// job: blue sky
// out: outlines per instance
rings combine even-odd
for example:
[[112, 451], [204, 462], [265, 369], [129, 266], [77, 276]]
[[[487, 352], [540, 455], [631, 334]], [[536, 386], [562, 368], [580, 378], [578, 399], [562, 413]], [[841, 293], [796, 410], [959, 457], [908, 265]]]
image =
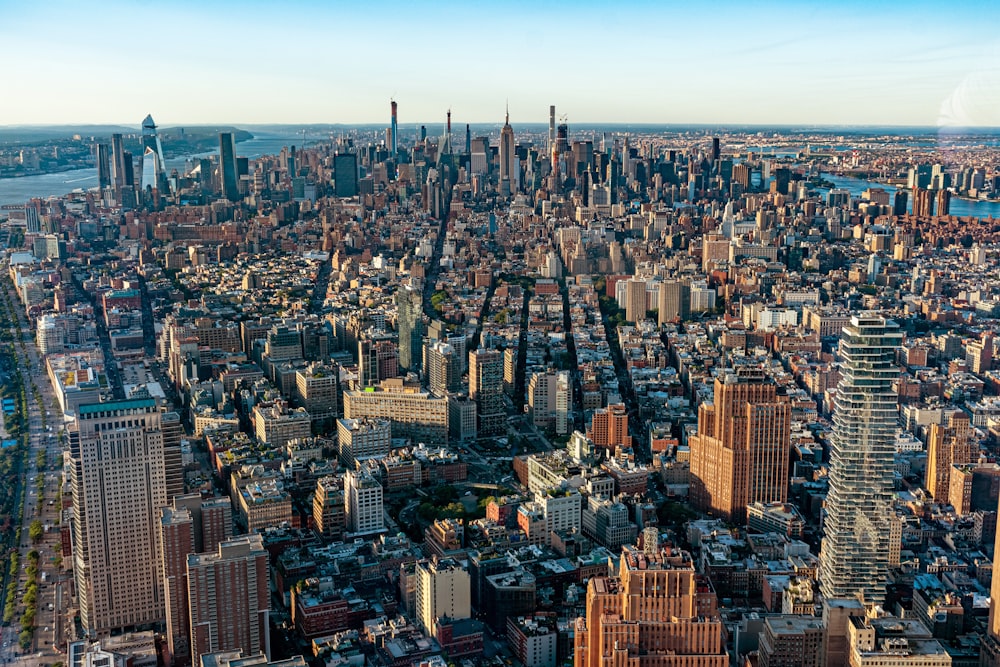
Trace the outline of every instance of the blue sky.
[[960, 5], [919, 0], [867, 2], [718, 1], [714, 2], [433, 2], [121, 2], [31, 2], [0, 0], [0, 41], [6, 54], [0, 72], [0, 124], [83, 123], [138, 123], [150, 112], [161, 126], [202, 123], [343, 123], [388, 122], [388, 100], [398, 100], [401, 125], [441, 121], [450, 106], [455, 123], [501, 121], [508, 100], [512, 122], [546, 122], [549, 103], [573, 122], [791, 124], [1000, 125], [1000, 3], [971, 0]]

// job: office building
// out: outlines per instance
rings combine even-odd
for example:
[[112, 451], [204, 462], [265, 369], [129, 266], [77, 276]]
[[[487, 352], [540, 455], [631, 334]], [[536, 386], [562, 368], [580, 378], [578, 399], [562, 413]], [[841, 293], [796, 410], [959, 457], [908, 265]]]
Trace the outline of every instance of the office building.
[[157, 127], [151, 116], [147, 115], [141, 125], [143, 153], [143, 167], [141, 185], [142, 190], [150, 188], [165, 194], [168, 189], [167, 177], [161, 143], [157, 133]]
[[105, 189], [111, 186], [112, 182], [110, 155], [110, 148], [108, 144], [96, 144], [96, 160], [98, 172], [98, 180], [101, 193], [103, 195]]
[[738, 523], [745, 522], [747, 506], [753, 503], [783, 503], [787, 498], [787, 482], [789, 466], [791, 405], [777, 398], [775, 384], [767, 379], [763, 370], [756, 367], [746, 367], [726, 372], [714, 380], [714, 403], [702, 403], [699, 408], [698, 434], [690, 439], [691, 502], [696, 508]]
[[577, 618], [574, 630], [574, 667], [604, 667], [608, 665], [683, 665], [687, 667], [727, 667], [729, 663], [721, 619], [718, 615], [715, 595], [707, 581], [697, 576], [690, 554], [684, 551], [651, 545], [643, 551], [631, 546], [623, 548], [618, 577], [592, 577], [587, 585], [586, 618]]
[[433, 635], [436, 619], [446, 617], [456, 620], [471, 618], [471, 594], [469, 573], [456, 560], [435, 558], [417, 562], [415, 571], [416, 581], [416, 621], [425, 633]]
[[393, 160], [397, 160], [398, 156], [398, 127], [397, 104], [395, 100], [391, 100], [391, 116], [390, 139], [390, 144], [391, 156]]
[[160, 622], [164, 615], [158, 532], [159, 512], [167, 503], [161, 415], [153, 398], [138, 399], [79, 406], [76, 420], [69, 427], [72, 490], [73, 494], [73, 567], [83, 629], [90, 636], [104, 635], [121, 628]]
[[968, 414], [960, 410], [948, 414], [947, 424], [930, 424], [929, 429], [925, 486], [935, 500], [942, 502], [948, 502], [951, 487], [950, 479], [953, 465], [960, 465], [976, 462], [979, 453], [974, 451], [973, 434]]
[[900, 372], [894, 364], [896, 351], [901, 345], [902, 335], [894, 322], [875, 316], [855, 315], [844, 329], [840, 347], [842, 377], [837, 387], [833, 420], [827, 513], [820, 559], [820, 587], [826, 598], [858, 598], [867, 603], [881, 603], [884, 598], [889, 555], [890, 519], [892, 500], [897, 422], [897, 396], [894, 384]]
[[348, 470], [344, 476], [345, 517], [347, 531], [354, 535], [371, 535], [384, 531], [383, 489], [379, 481], [373, 477], [366, 467], [359, 470]]
[[359, 184], [357, 160], [357, 156], [352, 153], [338, 153], [334, 158], [334, 170], [335, 192], [336, 196], [341, 197], [354, 197], [358, 195], [359, 189]]
[[422, 308], [422, 294], [419, 287], [408, 285], [397, 291], [395, 300], [398, 311], [397, 323], [398, 333], [399, 366], [407, 371], [418, 372], [422, 356], [421, 353], [424, 334], [424, 328]]
[[391, 424], [387, 419], [375, 418], [347, 419], [337, 419], [337, 432], [340, 462], [347, 469], [354, 469], [358, 461], [383, 458], [389, 455], [391, 447]]
[[503, 358], [499, 350], [480, 349], [469, 352], [469, 397], [476, 402], [478, 418], [478, 435], [483, 436], [503, 435], [506, 428], [506, 413], [503, 397]]
[[509, 110], [505, 116], [505, 123], [501, 130], [499, 148], [499, 192], [501, 197], [508, 197], [512, 194], [517, 192], [519, 181], [519, 162], [515, 151], [514, 132], [509, 122]]
[[203, 655], [223, 651], [241, 650], [247, 653], [261, 653], [270, 656], [269, 626], [270, 596], [268, 581], [268, 553], [263, 547], [262, 537], [258, 534], [237, 536], [219, 544], [216, 552], [189, 555], [187, 565], [191, 636], [191, 651], [193, 664], [199, 665]]
[[448, 399], [435, 397], [420, 388], [419, 383], [407, 381], [401, 377], [382, 381], [378, 387], [363, 391], [348, 391], [344, 393], [344, 415], [346, 419], [379, 418], [389, 420], [393, 438], [408, 438], [434, 446], [448, 443]]
[[220, 150], [219, 169], [221, 188], [223, 198], [232, 202], [237, 202], [241, 200], [239, 189], [239, 178], [234, 139], [232, 133], [224, 132], [219, 134]]

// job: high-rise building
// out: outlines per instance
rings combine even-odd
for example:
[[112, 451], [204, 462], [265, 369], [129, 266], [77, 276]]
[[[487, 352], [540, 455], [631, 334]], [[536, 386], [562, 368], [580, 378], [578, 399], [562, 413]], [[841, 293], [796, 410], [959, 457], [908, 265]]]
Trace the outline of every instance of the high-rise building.
[[820, 559], [820, 586], [825, 598], [858, 598], [867, 603], [881, 603], [884, 598], [889, 555], [890, 521], [894, 473], [894, 461], [897, 419], [897, 395], [894, 383], [900, 371], [894, 364], [896, 351], [901, 345], [902, 335], [894, 322], [875, 316], [855, 315], [844, 329], [840, 345], [840, 354], [843, 360], [834, 408], [827, 510]]
[[357, 196], [359, 191], [358, 180], [358, 175], [357, 156], [352, 153], [337, 153], [334, 158], [334, 170], [335, 192], [336, 196], [341, 197], [352, 197]]
[[480, 349], [469, 352], [469, 396], [477, 405], [479, 435], [486, 436], [503, 435], [506, 427], [506, 414], [503, 397], [503, 356], [499, 350]]
[[359, 383], [361, 388], [377, 386], [382, 380], [399, 376], [399, 368], [398, 349], [395, 342], [389, 336], [383, 337], [363, 338], [358, 341], [358, 367]]
[[645, 319], [647, 310], [647, 283], [645, 280], [631, 279], [625, 283], [625, 301], [626, 319], [628, 322], [637, 323]]
[[669, 280], [660, 284], [658, 298], [658, 322], [661, 326], [666, 323], [685, 320], [691, 317], [691, 292], [690, 283], [685, 280]]
[[231, 202], [238, 202], [241, 198], [239, 191], [239, 180], [234, 139], [232, 133], [224, 132], [219, 134], [220, 150], [220, 163], [219, 170], [222, 193], [223, 197]]
[[38, 201], [34, 200], [27, 203], [24, 208], [26, 224], [26, 232], [30, 234], [37, 234], [41, 233], [41, 219], [37, 202]]
[[364, 418], [360, 419], [337, 419], [337, 431], [340, 462], [346, 469], [354, 469], [358, 461], [383, 458], [389, 455], [391, 447], [391, 425], [388, 420], [375, 418]]
[[419, 288], [408, 285], [396, 292], [396, 303], [398, 314], [399, 366], [408, 371], [418, 371], [421, 359], [422, 342], [424, 335], [424, 326], [422, 308], [422, 293]]
[[535, 426], [543, 430], [554, 429], [559, 436], [568, 433], [568, 415], [571, 398], [571, 386], [568, 372], [550, 370], [543, 373], [537, 373], [533, 374], [528, 384], [528, 393], [527, 400], [529, 408], [529, 413]]
[[398, 156], [398, 131], [397, 108], [397, 104], [395, 100], [391, 100], [391, 142], [390, 149], [393, 160], [396, 160]]
[[200, 494], [174, 497], [172, 505], [161, 509], [160, 527], [160, 543], [166, 615], [167, 664], [176, 667], [190, 664], [190, 626], [187, 569], [187, 559], [190, 554], [216, 550], [219, 544], [232, 537], [232, 508], [228, 498], [214, 498], [203, 501]]
[[947, 424], [931, 424], [929, 428], [927, 461], [926, 468], [926, 488], [937, 502], [948, 502], [950, 494], [952, 466], [973, 463], [976, 459], [969, 417], [964, 411], [958, 410], [948, 415]]
[[141, 186], [144, 191], [147, 187], [156, 189], [163, 193], [168, 189], [167, 177], [162, 147], [157, 131], [157, 127], [151, 116], [147, 115], [141, 126], [143, 150], [144, 154]]
[[631, 447], [633, 438], [629, 435], [628, 420], [628, 414], [623, 404], [614, 404], [603, 408], [599, 408], [594, 411], [591, 422], [591, 427], [586, 434], [587, 438], [591, 440], [595, 447], [602, 447], [614, 451], [618, 445]]
[[727, 667], [729, 661], [714, 592], [708, 582], [697, 575], [690, 554], [684, 551], [652, 545], [648, 548], [624, 547], [617, 577], [592, 577], [587, 585], [586, 617], [576, 619], [574, 638], [574, 667], [681, 665], [685, 667]]
[[518, 190], [519, 172], [518, 159], [515, 150], [513, 130], [509, 123], [509, 110], [505, 117], [505, 123], [501, 130], [499, 148], [499, 191], [501, 196], [509, 196]]
[[[981, 646], [980, 667], [1000, 667], [1000, 612], [998, 608], [1000, 604], [1000, 576], [992, 576], [987, 631], [982, 640]], [[995, 548], [994, 553], [1000, 553], [1000, 531], [998, 529], [994, 544]], [[1000, 506], [997, 511], [1000, 513]]]
[[193, 665], [200, 665], [202, 655], [216, 652], [241, 650], [248, 654], [263, 653], [270, 657], [269, 624], [270, 598], [268, 580], [268, 552], [264, 549], [261, 534], [250, 534], [236, 537], [219, 544], [217, 552], [188, 555], [187, 567], [191, 636], [191, 652]]
[[934, 213], [934, 194], [932, 190], [916, 187], [913, 190], [913, 199], [912, 212], [914, 216], [921, 217], [931, 217]]
[[163, 444], [167, 498], [168, 502], [184, 493], [184, 469], [182, 455], [181, 441], [184, 435], [183, 427], [181, 423], [180, 415], [176, 412], [171, 411], [161, 414], [161, 427], [163, 435]]
[[102, 195], [105, 189], [111, 186], [112, 181], [110, 156], [109, 152], [110, 146], [102, 143], [96, 145], [96, 159], [99, 185]]
[[757, 502], [766, 504], [786, 501], [789, 463], [791, 406], [777, 398], [775, 383], [768, 381], [761, 368], [739, 368], [716, 378], [714, 386], [714, 403], [701, 403], [698, 415], [698, 434], [690, 442], [691, 502], [697, 508], [739, 523], [745, 522], [747, 506]]
[[416, 583], [416, 620], [425, 633], [433, 634], [436, 619], [446, 617], [456, 620], [465, 619], [471, 617], [471, 590], [469, 573], [456, 560], [436, 558], [417, 562], [415, 571]]
[[966, 347], [966, 360], [971, 371], [977, 374], [981, 374], [992, 369], [992, 360], [994, 352], [994, 337], [992, 331], [985, 331], [981, 336], [980, 340], [970, 341]]
[[342, 484], [342, 478], [335, 476], [326, 476], [318, 479], [313, 502], [313, 519], [316, 530], [326, 537], [333, 539], [341, 539], [346, 525], [346, 504]]
[[436, 396], [444, 396], [450, 392], [458, 392], [462, 386], [462, 359], [453, 346], [446, 342], [439, 340], [427, 342], [424, 347], [424, 370], [429, 390]]
[[358, 470], [348, 470], [344, 476], [344, 490], [346, 529], [350, 533], [356, 535], [370, 535], [385, 531], [383, 497], [383, 488], [380, 482], [371, 475], [367, 468], [362, 468]]
[[153, 399], [144, 398], [79, 406], [76, 421], [69, 426], [73, 508], [73, 566], [83, 629], [89, 635], [105, 634], [117, 629], [160, 622], [164, 616], [164, 607], [158, 529], [160, 509], [167, 505], [167, 498], [161, 415]]

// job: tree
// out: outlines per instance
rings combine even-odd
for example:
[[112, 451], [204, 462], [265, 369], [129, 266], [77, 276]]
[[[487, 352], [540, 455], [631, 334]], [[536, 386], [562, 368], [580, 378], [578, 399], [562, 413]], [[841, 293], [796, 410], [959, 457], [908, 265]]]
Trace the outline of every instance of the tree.
[[40, 541], [43, 534], [43, 527], [40, 521], [36, 519], [30, 524], [29, 529], [29, 537], [33, 543], [37, 543]]

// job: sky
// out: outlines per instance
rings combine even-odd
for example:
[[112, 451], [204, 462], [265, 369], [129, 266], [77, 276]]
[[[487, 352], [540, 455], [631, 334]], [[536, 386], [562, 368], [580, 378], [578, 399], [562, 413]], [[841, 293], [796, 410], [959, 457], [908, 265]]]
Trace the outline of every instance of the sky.
[[161, 2], [0, 0], [0, 41], [4, 52], [0, 75], [0, 125], [98, 123], [138, 125], [149, 112], [161, 127], [200, 124], [388, 123], [390, 97], [398, 101], [400, 126], [442, 121], [449, 107], [456, 123], [501, 122], [508, 104], [512, 122], [547, 122], [550, 103], [572, 123], [621, 123], [1000, 126], [1000, 2], [975, 0], [954, 4], [921, 0], [829, 1], [754, 0], [603, 2], [589, 0], [474, 2], [395, 2], [322, 0]]

